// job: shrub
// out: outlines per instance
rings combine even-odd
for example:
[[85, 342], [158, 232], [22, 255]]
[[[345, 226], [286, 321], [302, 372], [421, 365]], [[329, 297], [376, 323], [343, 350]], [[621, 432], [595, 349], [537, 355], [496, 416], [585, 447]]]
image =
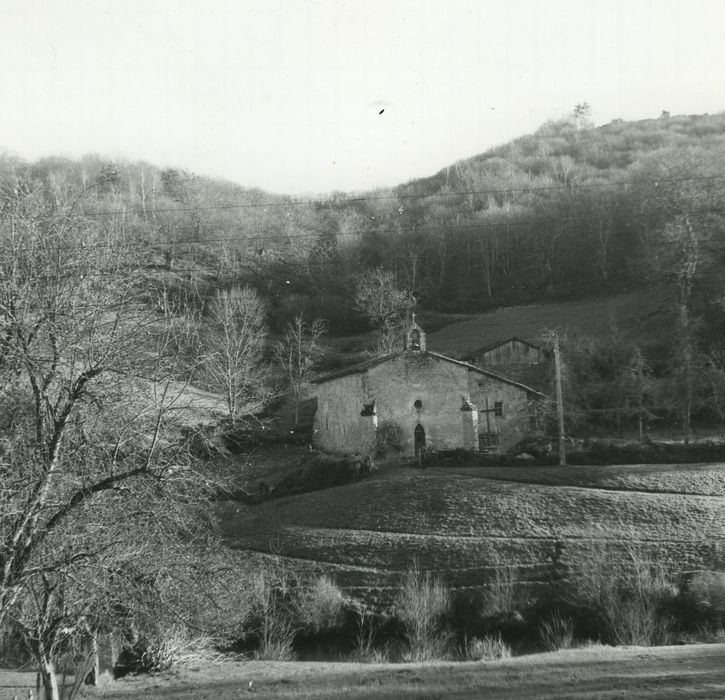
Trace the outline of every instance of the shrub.
[[683, 586], [678, 599], [673, 607], [679, 619], [681, 630], [688, 639], [700, 639], [704, 641], [708, 641], [719, 636], [725, 627], [725, 572], [719, 571], [702, 571], [693, 575]]
[[670, 620], [663, 614], [676, 598], [677, 590], [664, 567], [650, 560], [640, 549], [632, 547], [627, 550], [625, 557], [614, 557], [611, 552], [603, 551], [595, 561], [585, 566], [579, 565], [573, 569], [568, 603], [588, 613], [591, 619], [598, 628], [601, 641], [617, 645], [637, 645], [650, 646], [668, 642], [670, 638]]
[[725, 571], [704, 571], [696, 574], [692, 579], [688, 587], [689, 596], [698, 607], [713, 617], [719, 617], [725, 624]]
[[400, 425], [392, 421], [384, 421], [378, 427], [376, 435], [376, 447], [375, 452], [377, 457], [384, 457], [393, 454], [399, 454], [403, 451], [405, 444], [405, 433]]
[[292, 576], [283, 569], [272, 567], [259, 571], [248, 596], [253, 599], [248, 636], [252, 642], [256, 641], [255, 658], [262, 660], [294, 660], [299, 653], [303, 658], [325, 656], [338, 656], [349, 648], [352, 636], [353, 614], [347, 599], [332, 579], [324, 575], [305, 580]]
[[536, 630], [524, 619], [522, 612], [528, 607], [528, 603], [521, 594], [524, 589], [519, 585], [515, 567], [505, 565], [496, 557], [492, 563], [492, 574], [484, 586], [472, 589], [455, 591], [452, 600], [450, 623], [456, 633], [459, 645], [465, 646], [468, 639], [500, 636], [507, 644], [528, 647], [531, 639]]
[[500, 634], [494, 636], [485, 636], [482, 638], [473, 638], [465, 642], [463, 650], [464, 659], [474, 661], [497, 660], [511, 657], [511, 650], [508, 644], [504, 642]]
[[505, 565], [497, 560], [493, 562], [495, 567], [493, 577], [488, 583], [484, 593], [484, 607], [483, 614], [489, 616], [511, 612], [517, 609], [519, 602], [517, 591], [517, 576], [516, 571], [513, 567]]
[[215, 643], [209, 636], [192, 633], [184, 627], [175, 625], [157, 633], [153, 638], [142, 637], [131, 646], [123, 650], [119, 658], [118, 673], [150, 673], [168, 670], [175, 667], [209, 663], [220, 660], [222, 656], [217, 650]]
[[297, 595], [296, 606], [297, 617], [301, 626], [310, 632], [317, 633], [337, 627], [341, 622], [346, 600], [341, 590], [328, 576], [322, 575], [312, 580], [310, 584], [300, 589]]
[[261, 570], [255, 580], [252, 592], [255, 624], [253, 625], [258, 639], [258, 647], [254, 656], [260, 660], [271, 660], [286, 661], [294, 659], [293, 644], [295, 633], [291, 609], [292, 583], [286, 575], [272, 570]]
[[431, 576], [429, 572], [422, 573], [416, 563], [404, 574], [399, 593], [395, 601], [395, 613], [404, 627], [408, 645], [408, 658], [413, 661], [427, 661], [445, 656], [450, 636], [445, 628], [445, 620], [450, 608], [450, 599], [449, 590], [441, 580]]
[[557, 609], [551, 616], [540, 621], [539, 626], [539, 635], [543, 648], [548, 651], [571, 648], [574, 640], [574, 626], [571, 619], [562, 616]]
[[388, 649], [378, 649], [375, 644], [376, 640], [376, 631], [373, 617], [363, 605], [356, 610], [356, 623], [353, 642], [353, 648], [348, 657], [348, 661], [360, 663], [385, 663], [389, 661]]
[[707, 643], [714, 644], [725, 644], [725, 627], [714, 627], [710, 625], [700, 625], [694, 632], [684, 635], [680, 641], [685, 644]]
[[265, 482], [259, 482], [258, 487], [251, 492], [244, 489], [238, 489], [226, 497], [248, 504], [256, 504], [268, 499], [321, 490], [358, 481], [370, 474], [372, 466], [369, 458], [350, 457], [334, 458], [323, 454], [301, 460], [298, 467], [270, 485]]
[[607, 617], [609, 637], [615, 645], [624, 646], [630, 645], [645, 646], [653, 646], [667, 643], [669, 639], [667, 621], [659, 617], [657, 610], [658, 606], [658, 599], [651, 595], [625, 593], [619, 595], [610, 609], [610, 613]]

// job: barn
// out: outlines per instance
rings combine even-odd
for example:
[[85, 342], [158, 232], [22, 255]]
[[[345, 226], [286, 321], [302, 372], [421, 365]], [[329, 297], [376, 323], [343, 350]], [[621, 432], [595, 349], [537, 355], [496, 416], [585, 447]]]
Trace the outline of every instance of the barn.
[[514, 336], [491, 343], [461, 358], [480, 368], [488, 370], [540, 391], [545, 389], [550, 383], [551, 367], [547, 351], [537, 345], [519, 337]]
[[504, 367], [514, 365], [538, 365], [544, 361], [544, 353], [540, 347], [526, 340], [516, 337], [495, 342], [477, 350], [470, 358], [471, 363], [481, 367]]
[[425, 332], [413, 319], [403, 336], [401, 351], [378, 358], [320, 377], [313, 382], [317, 399], [314, 431], [316, 447], [331, 452], [370, 454], [374, 449], [379, 431], [398, 432], [403, 453], [412, 456], [424, 450], [444, 450], [460, 448], [468, 450], [494, 452], [507, 450], [523, 438], [540, 432], [543, 394], [525, 385], [474, 365], [427, 350]]

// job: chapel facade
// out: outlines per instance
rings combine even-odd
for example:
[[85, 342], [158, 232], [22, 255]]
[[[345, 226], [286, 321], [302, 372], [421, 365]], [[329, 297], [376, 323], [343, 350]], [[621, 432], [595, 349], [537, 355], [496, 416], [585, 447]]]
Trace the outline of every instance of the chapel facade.
[[476, 366], [427, 350], [426, 334], [413, 318], [403, 335], [401, 351], [314, 379], [317, 398], [314, 432], [316, 447], [329, 452], [371, 454], [375, 448], [378, 431], [393, 424], [403, 436], [403, 453], [411, 456], [420, 455], [423, 451], [457, 449], [491, 452], [505, 451], [524, 438], [540, 432], [543, 395], [527, 386]]

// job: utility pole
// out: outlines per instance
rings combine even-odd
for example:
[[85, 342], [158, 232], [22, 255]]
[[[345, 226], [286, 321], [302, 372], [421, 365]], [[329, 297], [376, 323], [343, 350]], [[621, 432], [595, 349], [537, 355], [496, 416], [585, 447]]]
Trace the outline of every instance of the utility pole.
[[564, 415], [560, 352], [558, 331], [553, 330], [553, 341], [555, 372], [555, 381], [559, 438], [558, 441], [559, 463], [562, 467], [566, 465], [566, 453], [565, 438]]

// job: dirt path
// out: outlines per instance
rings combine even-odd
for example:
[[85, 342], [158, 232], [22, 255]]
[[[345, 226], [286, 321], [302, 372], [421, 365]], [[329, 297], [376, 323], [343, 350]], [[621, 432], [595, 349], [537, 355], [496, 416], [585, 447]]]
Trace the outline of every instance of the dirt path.
[[714, 700], [725, 698], [725, 644], [652, 648], [617, 649], [601, 647], [514, 658], [499, 662], [374, 665], [339, 663], [301, 663], [255, 662], [229, 664], [150, 677], [130, 678], [84, 693], [84, 697], [115, 699], [135, 697], [153, 700], [184, 698], [220, 700], [244, 697], [279, 698], [477, 698], [575, 699], [579, 700], [623, 698], [638, 700], [693, 698]]

